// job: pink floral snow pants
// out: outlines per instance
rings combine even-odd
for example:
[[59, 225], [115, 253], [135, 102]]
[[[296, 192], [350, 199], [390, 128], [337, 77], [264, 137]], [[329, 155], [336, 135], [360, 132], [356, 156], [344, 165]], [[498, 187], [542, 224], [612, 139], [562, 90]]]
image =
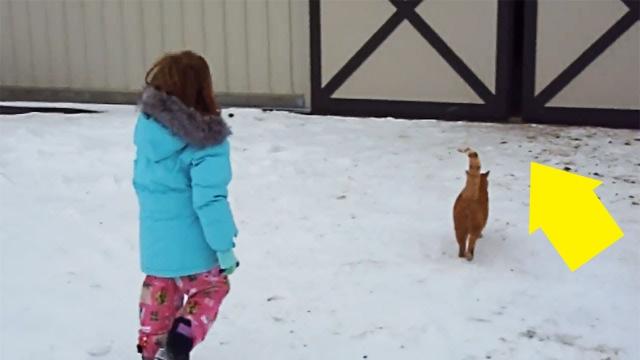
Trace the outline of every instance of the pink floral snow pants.
[[[176, 317], [183, 317], [191, 321], [194, 346], [203, 341], [208, 331], [217, 317], [219, 307], [229, 291], [229, 284], [227, 276], [218, 274], [220, 269], [216, 268], [208, 272], [176, 278], [164, 278], [152, 276], [147, 276], [143, 283], [140, 304], [140, 327], [138, 344], [143, 348], [143, 357], [153, 359], [159, 347], [163, 346], [168, 332], [173, 322]], [[186, 295], [187, 301], [183, 303]]]

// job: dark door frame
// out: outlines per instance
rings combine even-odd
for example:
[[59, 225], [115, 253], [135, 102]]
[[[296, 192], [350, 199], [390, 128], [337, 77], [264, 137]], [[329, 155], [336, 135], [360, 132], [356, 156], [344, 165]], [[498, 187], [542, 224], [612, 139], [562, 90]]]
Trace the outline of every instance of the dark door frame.
[[[414, 9], [424, 0], [389, 0], [397, 9], [384, 24], [365, 42], [324, 87], [321, 83], [322, 59], [321, 55], [322, 47], [320, 11], [321, 0], [310, 0], [311, 71], [311, 108], [313, 113], [355, 116], [372, 116], [376, 117], [395, 116], [409, 118], [433, 118], [451, 120], [505, 121], [509, 117], [510, 94], [512, 90], [513, 42], [514, 27], [513, 20], [514, 2], [510, 0], [498, 0], [496, 64], [496, 94], [492, 93], [486, 86], [436, 32]], [[332, 99], [333, 94], [387, 38], [403, 21], [408, 21], [485, 103], [481, 104], [446, 102], [381, 100], [359, 99]]]
[[602, 126], [624, 128], [640, 128], [640, 110], [624, 109], [557, 107], [547, 106], [548, 102], [559, 93], [585, 69], [603, 53], [621, 36], [638, 21], [640, 21], [640, 0], [621, 0], [629, 9], [626, 13], [541, 91], [536, 96], [535, 91], [536, 65], [536, 41], [538, 0], [526, 0], [524, 6], [524, 40], [522, 106], [524, 120], [528, 122], [560, 124]]

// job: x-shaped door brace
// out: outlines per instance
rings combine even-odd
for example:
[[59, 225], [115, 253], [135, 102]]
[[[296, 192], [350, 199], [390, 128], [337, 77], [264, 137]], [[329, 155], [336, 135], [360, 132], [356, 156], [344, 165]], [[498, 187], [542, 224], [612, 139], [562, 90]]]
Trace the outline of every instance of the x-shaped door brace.
[[464, 62], [446, 43], [437, 33], [415, 10], [423, 0], [388, 0], [395, 6], [396, 10], [390, 18], [376, 31], [322, 89], [330, 98], [345, 82], [393, 32], [404, 20], [408, 21], [435, 50], [487, 105], [491, 103], [495, 96], [492, 92]]
[[535, 103], [539, 106], [543, 106], [556, 96], [561, 91], [606, 50], [637, 22], [640, 21], [640, 0], [620, 0], [630, 9], [626, 13], [586, 50], [541, 91], [535, 98]]

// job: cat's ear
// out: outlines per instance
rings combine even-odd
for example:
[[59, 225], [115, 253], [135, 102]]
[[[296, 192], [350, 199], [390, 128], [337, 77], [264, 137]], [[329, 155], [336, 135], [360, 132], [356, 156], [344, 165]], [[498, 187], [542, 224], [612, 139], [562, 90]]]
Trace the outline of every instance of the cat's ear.
[[488, 171], [486, 172], [481, 174], [483, 177], [488, 178], [488, 177], [490, 173], [490, 171]]

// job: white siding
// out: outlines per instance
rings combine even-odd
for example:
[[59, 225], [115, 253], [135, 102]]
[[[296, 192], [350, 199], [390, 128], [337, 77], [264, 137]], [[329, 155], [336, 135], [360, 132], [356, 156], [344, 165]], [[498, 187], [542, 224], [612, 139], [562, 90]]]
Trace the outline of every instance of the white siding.
[[0, 86], [13, 86], [126, 91], [140, 89], [146, 69], [165, 52], [191, 49], [204, 55], [210, 63], [216, 91], [228, 93], [302, 95], [309, 99], [309, 13], [308, 0], [87, 0], [0, 0], [0, 70]]
[[93, 89], [101, 89], [108, 88], [106, 69], [106, 32], [113, 30], [105, 28], [105, 23], [103, 13], [103, 2], [93, 1], [85, 1], [83, 4], [83, 17], [85, 20], [86, 42], [86, 54], [89, 67], [87, 75], [88, 79], [87, 87]]
[[29, 9], [27, 1], [9, 1], [10, 21], [10, 28], [9, 32], [12, 37], [15, 60], [14, 69], [17, 79], [16, 84], [26, 86], [36, 85], [36, 80], [34, 76], [34, 69], [32, 47], [32, 30], [29, 25]]
[[69, 46], [65, 23], [65, 14], [64, 1], [60, 0], [51, 0], [46, 3], [47, 27], [47, 41], [49, 45], [50, 56], [49, 63], [51, 73], [49, 78], [52, 86], [59, 87], [67, 86], [71, 81], [69, 70], [69, 66], [70, 56], [68, 50]]
[[121, 40], [126, 44], [126, 55], [124, 65], [126, 69], [126, 89], [139, 89], [143, 81], [145, 70], [147, 64], [145, 60], [145, 46], [143, 16], [143, 7], [142, 2], [123, 0], [122, 14], [124, 34], [125, 39]]
[[16, 75], [15, 54], [15, 50], [12, 37], [10, 32], [12, 27], [11, 10], [10, 2], [6, 1], [0, 1], [0, 83], [10, 85], [16, 85], [17, 81]]
[[68, 62], [69, 82], [63, 85], [64, 87], [75, 88], [88, 88], [88, 69], [94, 65], [88, 63], [87, 59], [86, 32], [85, 30], [84, 3], [72, 0], [64, 0], [65, 20], [65, 28], [67, 39]]
[[270, 72], [270, 59], [269, 54], [270, 36], [268, 22], [268, 3], [263, 1], [247, 1], [247, 22], [252, 25], [247, 29], [248, 33], [248, 57], [249, 87], [251, 91], [263, 93], [267, 93], [271, 91]]

